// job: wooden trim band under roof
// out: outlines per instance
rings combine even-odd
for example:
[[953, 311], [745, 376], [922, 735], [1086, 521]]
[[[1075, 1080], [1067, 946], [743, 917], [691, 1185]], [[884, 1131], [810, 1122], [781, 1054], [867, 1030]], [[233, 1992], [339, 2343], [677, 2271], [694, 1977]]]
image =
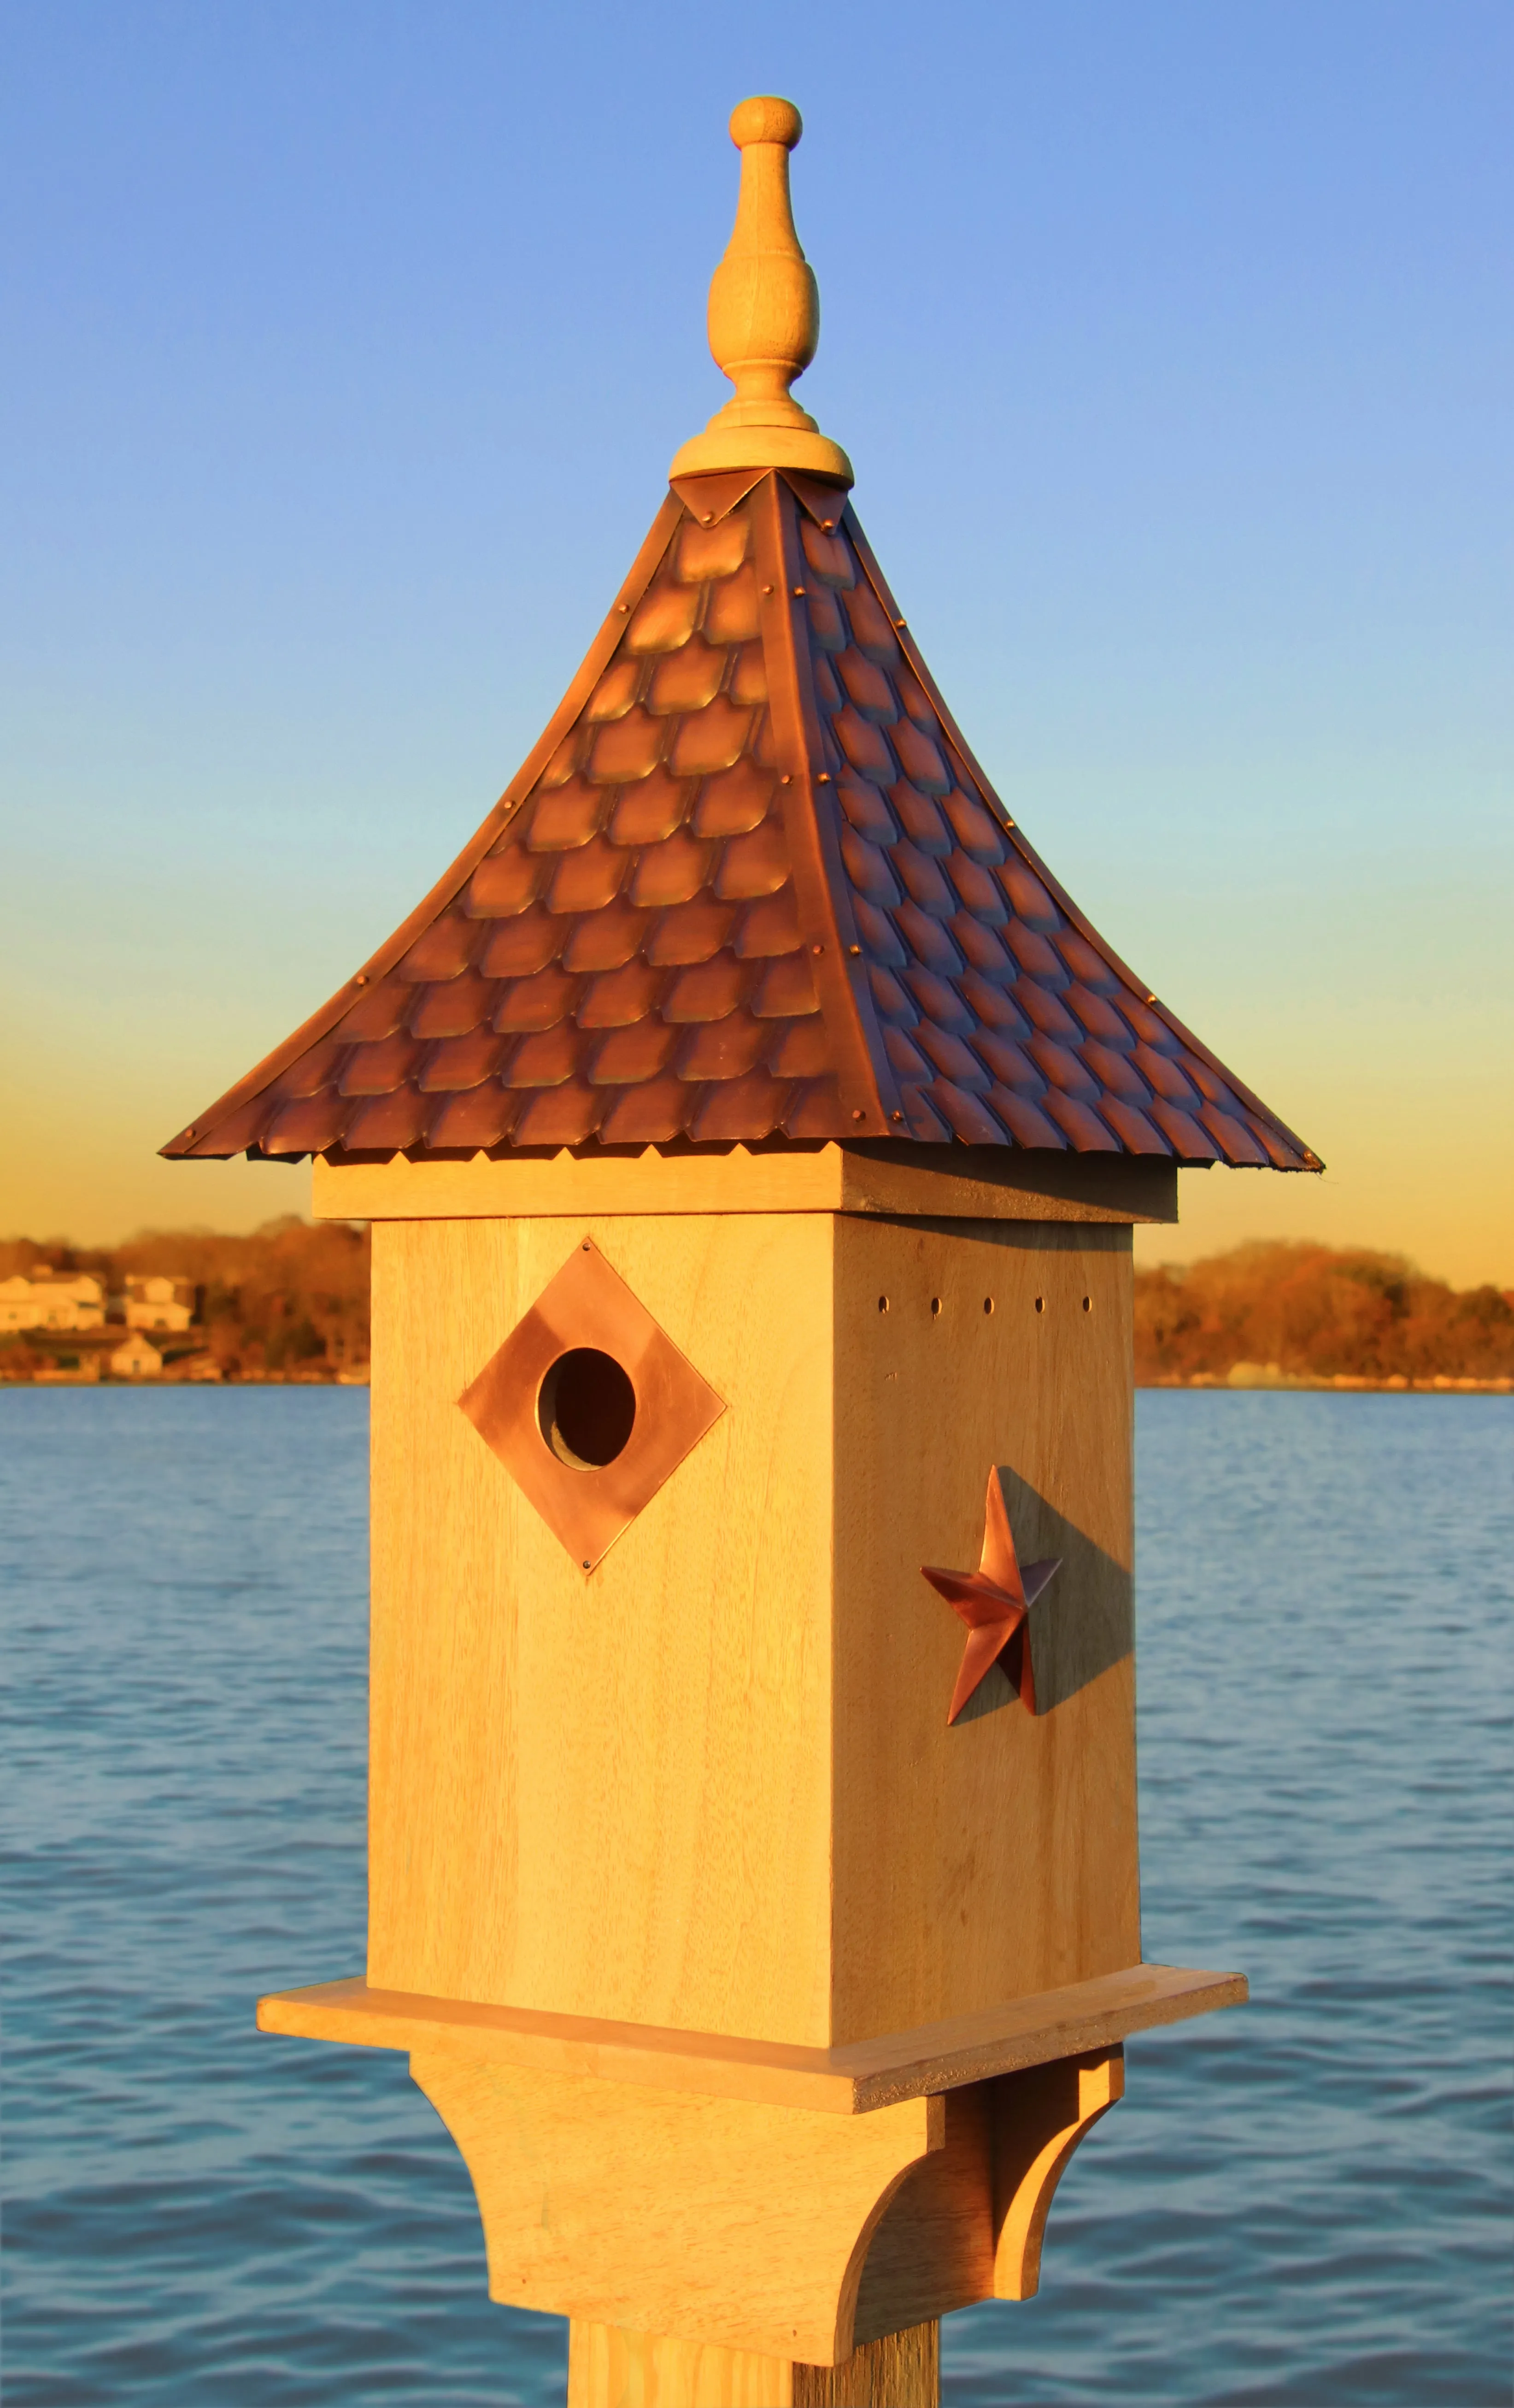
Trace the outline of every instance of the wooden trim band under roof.
[[1173, 1224], [1178, 1220], [1178, 1165], [1166, 1157], [1020, 1152], [1007, 1148], [836, 1143], [801, 1144], [782, 1140], [750, 1145], [536, 1150], [504, 1147], [470, 1157], [401, 1154], [378, 1158], [317, 1156], [313, 1166], [312, 1207], [315, 1218], [353, 1221], [806, 1211], [828, 1211], [1037, 1224], [1073, 1222], [1092, 1225]]

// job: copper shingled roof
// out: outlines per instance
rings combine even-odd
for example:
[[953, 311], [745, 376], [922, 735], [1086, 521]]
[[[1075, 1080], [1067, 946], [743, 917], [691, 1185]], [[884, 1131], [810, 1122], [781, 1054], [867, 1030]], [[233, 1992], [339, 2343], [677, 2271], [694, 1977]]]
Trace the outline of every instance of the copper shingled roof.
[[788, 160], [803, 128], [793, 104], [767, 94], [739, 104], [729, 128], [743, 161], [735, 230], [710, 286], [709, 345], [736, 394], [674, 460], [671, 491], [601, 632], [540, 743], [464, 853], [401, 929], [286, 1043], [164, 1150], [168, 1155], [443, 1154], [516, 1147], [847, 1138], [1160, 1155], [1187, 1162], [1319, 1168], [1318, 1160], [1125, 970], [1023, 840], [968, 752], [898, 613], [847, 498], [850, 462], [788, 391], [815, 354], [818, 289], [793, 226]]
[[1185, 1162], [1316, 1168], [1318, 1159], [1149, 993], [1084, 919], [1015, 826], [962, 740], [888, 592], [842, 487], [789, 470], [680, 478], [561, 709], [521, 774], [421, 908], [302, 1029], [166, 1147], [167, 1155], [362, 1154], [656, 1141], [860, 1138], [1164, 1155]]

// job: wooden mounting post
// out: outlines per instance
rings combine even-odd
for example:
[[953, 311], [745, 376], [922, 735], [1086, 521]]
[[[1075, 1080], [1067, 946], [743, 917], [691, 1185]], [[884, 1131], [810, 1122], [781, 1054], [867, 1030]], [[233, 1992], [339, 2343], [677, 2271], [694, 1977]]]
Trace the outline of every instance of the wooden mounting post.
[[939, 2324], [933, 2319], [858, 2348], [838, 2366], [818, 2366], [574, 2319], [571, 2323], [567, 2408], [939, 2408]]

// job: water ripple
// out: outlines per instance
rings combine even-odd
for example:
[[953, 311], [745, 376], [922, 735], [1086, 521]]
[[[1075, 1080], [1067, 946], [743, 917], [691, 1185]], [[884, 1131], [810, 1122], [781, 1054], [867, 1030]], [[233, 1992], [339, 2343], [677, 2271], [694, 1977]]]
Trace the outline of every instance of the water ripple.
[[[361, 1390], [0, 1392], [0, 1589], [5, 1597], [6, 2400], [9, 2408], [143, 2401], [159, 2408], [557, 2408], [564, 2393], [565, 2328], [488, 2303], [477, 2207], [461, 2160], [398, 2057], [259, 2038], [250, 2027], [255, 1991], [349, 1971], [363, 1957], [366, 1398]], [[1250, 1971], [1250, 2008], [1130, 2043], [1127, 2099], [1078, 2155], [1057, 2195], [1036, 2301], [966, 2311], [944, 2329], [945, 2397], [958, 2408], [1156, 2402], [1504, 2408], [1509, 2389], [1509, 1566], [1514, 1557], [1514, 1408], [1503, 1399], [1153, 1393], [1138, 1412], [1141, 1772], [1147, 1954]]]

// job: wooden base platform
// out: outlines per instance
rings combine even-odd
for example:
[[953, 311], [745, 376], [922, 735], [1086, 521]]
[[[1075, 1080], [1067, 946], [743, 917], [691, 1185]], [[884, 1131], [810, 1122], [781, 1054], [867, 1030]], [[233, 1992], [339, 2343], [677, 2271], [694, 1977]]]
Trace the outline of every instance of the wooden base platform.
[[408, 2051], [411, 2073], [454, 2137], [475, 2182], [494, 2298], [572, 2317], [581, 2408], [846, 2408], [881, 2399], [892, 2408], [935, 2408], [935, 2321], [976, 2300], [1034, 2294], [1050, 2198], [1074, 2149], [1124, 2092], [1123, 2037], [1245, 1999], [1241, 1975], [1141, 1965], [949, 2022], [834, 2049], [775, 2045], [375, 1990], [361, 1979], [275, 1995], [259, 2003], [264, 2030]]
[[1249, 1989], [1243, 1974], [1143, 1964], [901, 2034], [829, 2049], [793, 2046], [432, 1998], [372, 1988], [360, 1977], [268, 1995], [258, 2001], [257, 2025], [264, 2031], [438, 2056], [457, 2056], [700, 2094], [851, 2115], [1111, 2046], [1135, 2032], [1245, 2001]]

